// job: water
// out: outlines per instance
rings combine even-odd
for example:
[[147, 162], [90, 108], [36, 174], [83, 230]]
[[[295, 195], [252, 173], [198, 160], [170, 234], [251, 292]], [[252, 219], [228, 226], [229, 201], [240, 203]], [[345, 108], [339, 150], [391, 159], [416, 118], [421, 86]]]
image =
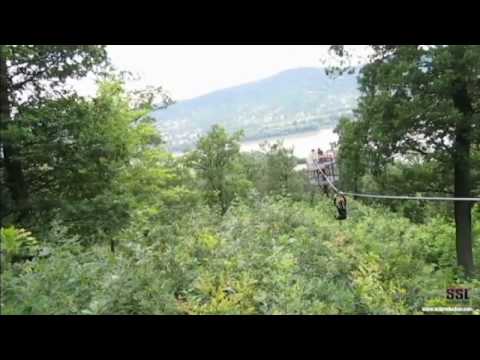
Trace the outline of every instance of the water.
[[283, 140], [283, 143], [286, 148], [292, 148], [293, 146], [294, 155], [300, 158], [307, 158], [312, 149], [320, 148], [324, 151], [329, 150], [331, 147], [330, 143], [338, 141], [338, 136], [333, 131], [333, 129], [322, 129], [324, 130], [307, 132], [265, 139], [261, 139], [253, 141], [246, 141], [241, 144], [241, 152], [247, 152], [260, 150], [260, 144], [266, 141], [273, 143], [278, 140]]
[[[279, 140], [282, 140], [285, 147], [288, 148], [293, 148], [295, 157], [306, 159], [309, 155], [312, 149], [316, 149], [320, 148], [325, 151], [331, 149], [331, 142], [338, 142], [338, 136], [333, 131], [333, 129], [322, 129], [324, 130], [306, 132], [283, 136], [272, 137], [250, 141], [245, 141], [241, 143], [241, 152], [247, 152], [260, 150], [260, 144], [266, 141], [273, 143]], [[184, 152], [172, 152], [176, 156], [181, 156]]]

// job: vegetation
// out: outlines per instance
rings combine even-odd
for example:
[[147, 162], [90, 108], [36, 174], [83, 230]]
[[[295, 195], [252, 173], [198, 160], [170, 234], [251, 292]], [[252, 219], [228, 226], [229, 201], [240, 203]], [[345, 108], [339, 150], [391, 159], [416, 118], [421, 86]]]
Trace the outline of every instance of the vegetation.
[[[213, 126], [190, 153], [176, 157], [168, 152], [148, 113], [171, 102], [160, 89], [148, 89], [139, 93], [127, 93], [121, 76], [111, 70], [98, 76], [98, 94], [90, 100], [72, 92], [61, 92], [63, 86], [58, 82], [55, 94], [43, 94], [33, 102], [15, 100], [16, 59], [55, 59], [59, 71], [70, 66], [76, 47], [3, 47], [0, 53], [8, 86], [9, 112], [2, 112], [1, 148], [14, 149], [0, 167], [2, 186], [0, 274], [2, 278], [0, 304], [1, 314], [421, 314], [424, 306], [468, 305], [480, 310], [479, 276], [456, 257], [456, 226], [450, 205], [349, 200], [349, 218], [343, 222], [335, 221], [333, 202], [310, 185], [304, 173], [294, 170], [299, 162], [282, 143], [264, 144], [260, 152], [240, 153], [241, 133], [230, 133], [220, 126]], [[382, 136], [371, 138], [382, 122], [369, 121], [377, 112], [365, 113], [361, 104], [356, 120], [344, 118], [339, 124], [342, 187], [361, 191], [438, 193], [451, 190], [455, 177], [442, 154], [435, 153], [428, 160], [406, 151], [402, 159], [391, 160], [391, 131], [384, 128]], [[87, 67], [79, 73], [72, 71], [62, 77], [85, 75], [92, 65], [103, 63], [103, 49], [87, 48], [97, 60], [79, 62]], [[471, 289], [469, 301], [448, 300], [445, 295], [448, 287], [465, 287]], [[472, 207], [472, 239], [480, 238], [480, 208]], [[472, 139], [471, 164], [480, 161], [477, 141]], [[480, 262], [478, 242], [472, 241], [472, 263]], [[471, 171], [472, 191], [480, 189], [476, 171]], [[53, 72], [41, 85], [58, 80]], [[372, 143], [384, 150], [371, 152]], [[363, 102], [374, 101], [367, 95]], [[398, 136], [407, 136], [398, 129]]]
[[[414, 154], [424, 163], [433, 162], [428, 167], [439, 175], [428, 192], [451, 193], [456, 197], [470, 198], [479, 182], [478, 174], [472, 174], [474, 152], [478, 152], [480, 144], [480, 109], [478, 100], [480, 88], [480, 47], [465, 45], [439, 46], [405, 45], [372, 45], [372, 54], [367, 65], [363, 67], [359, 81], [362, 95], [360, 99], [355, 124], [348, 125], [354, 129], [345, 129], [344, 133], [355, 132], [358, 136], [358, 145], [362, 154], [373, 154], [372, 164], [377, 176], [387, 172], [386, 168], [396, 157]], [[471, 275], [474, 271], [471, 202], [454, 202], [454, 215], [456, 227], [456, 243], [458, 264], [464, 267], [466, 272]], [[343, 48], [335, 46], [335, 50], [341, 55]], [[424, 185], [416, 191], [425, 191]], [[358, 168], [353, 171], [358, 174]]]
[[[454, 227], [437, 216], [421, 226], [382, 208], [374, 209], [356, 202], [351, 205], [350, 221], [341, 224], [333, 221], [333, 212], [329, 201], [319, 201], [313, 206], [284, 197], [268, 197], [261, 199], [253, 196], [232, 205], [224, 216], [214, 215], [208, 208], [202, 207], [186, 212], [173, 223], [152, 223], [147, 237], [140, 225], [134, 224], [117, 236], [119, 247], [115, 254], [99, 244], [87, 247], [81, 246], [79, 238], [68, 238], [66, 229], [58, 225], [52, 227], [49, 238], [44, 238], [43, 247], [51, 252], [50, 256], [12, 265], [3, 275], [2, 309], [4, 314], [290, 314], [419, 314], [424, 306], [448, 305], [444, 291], [448, 286], [478, 288], [479, 280], [465, 280], [456, 267], [453, 247]], [[469, 305], [478, 308], [480, 300], [475, 292]]]

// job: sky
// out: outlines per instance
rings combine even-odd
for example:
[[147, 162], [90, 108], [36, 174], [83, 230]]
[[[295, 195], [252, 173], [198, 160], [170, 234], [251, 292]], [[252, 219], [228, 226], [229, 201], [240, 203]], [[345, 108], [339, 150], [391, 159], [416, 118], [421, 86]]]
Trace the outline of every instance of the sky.
[[[322, 67], [322, 60], [328, 56], [328, 45], [111, 45], [106, 48], [113, 64], [118, 70], [131, 71], [142, 79], [128, 84], [128, 88], [133, 89], [150, 85], [163, 87], [176, 102], [206, 94], [213, 91], [262, 79], [288, 69], [303, 67]], [[83, 80], [79, 86], [79, 91], [86, 95], [94, 95], [95, 87], [91, 80]]]

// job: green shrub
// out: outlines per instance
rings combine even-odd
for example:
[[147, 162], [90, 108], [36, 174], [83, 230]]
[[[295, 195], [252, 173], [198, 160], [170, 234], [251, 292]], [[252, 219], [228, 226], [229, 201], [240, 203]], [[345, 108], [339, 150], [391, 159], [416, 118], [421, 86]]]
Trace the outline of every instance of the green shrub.
[[49, 257], [37, 257], [28, 262], [19, 263], [5, 271], [2, 303], [5, 314], [421, 314], [422, 307], [445, 302], [445, 290], [452, 285], [469, 287], [474, 291], [471, 302], [472, 306], [479, 307], [479, 279], [464, 280], [456, 268], [454, 226], [439, 216], [424, 224], [416, 224], [379, 206], [374, 208], [351, 200], [349, 220], [342, 222], [334, 221], [335, 210], [328, 200], [320, 200], [312, 205], [307, 201], [295, 201], [287, 196], [263, 197], [250, 196], [245, 199], [237, 199], [223, 216], [202, 205], [193, 207], [168, 223], [154, 221], [148, 213], [136, 213], [134, 222], [120, 232], [114, 240], [119, 244], [114, 255], [107, 246], [83, 246], [81, 239], [68, 237], [68, 231], [58, 224], [52, 226], [43, 240], [52, 247]]
[[0, 229], [0, 248], [2, 251], [1, 258], [2, 269], [12, 263], [19, 261], [33, 258], [39, 252], [39, 242], [33, 237], [31, 232], [24, 229], [18, 229], [13, 226], [5, 227]]

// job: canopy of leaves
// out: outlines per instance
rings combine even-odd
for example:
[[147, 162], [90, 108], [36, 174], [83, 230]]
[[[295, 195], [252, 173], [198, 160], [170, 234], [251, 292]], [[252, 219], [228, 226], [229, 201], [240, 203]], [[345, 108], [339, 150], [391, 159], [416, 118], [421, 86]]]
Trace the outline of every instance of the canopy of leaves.
[[10, 97], [10, 103], [14, 106], [27, 103], [33, 105], [48, 97], [67, 93], [63, 85], [67, 80], [84, 77], [93, 70], [100, 71], [103, 65], [107, 65], [107, 54], [105, 46], [89, 45], [2, 45], [2, 50], [7, 60], [8, 78], [8, 85]]

